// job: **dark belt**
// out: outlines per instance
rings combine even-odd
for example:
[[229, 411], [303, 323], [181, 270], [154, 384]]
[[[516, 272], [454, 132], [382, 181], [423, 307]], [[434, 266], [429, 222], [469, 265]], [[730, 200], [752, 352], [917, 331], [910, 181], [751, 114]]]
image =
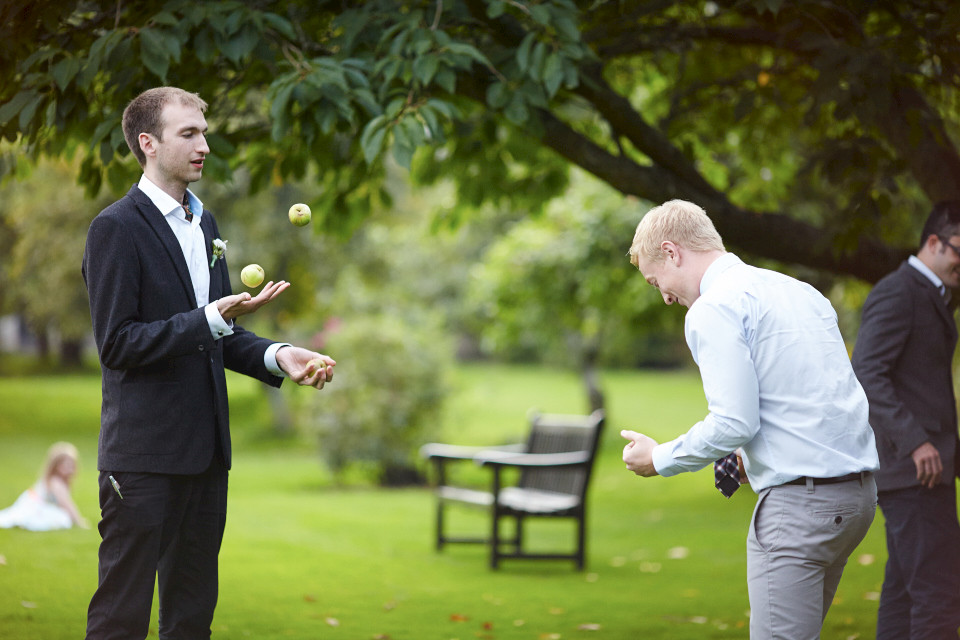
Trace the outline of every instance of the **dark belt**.
[[[842, 476], [826, 478], [811, 478], [813, 485], [820, 485], [835, 484], [868, 478], [871, 472], [866, 471], [847, 474]], [[801, 477], [783, 484], [788, 485], [800, 485], [805, 486], [807, 482], [808, 477]]]

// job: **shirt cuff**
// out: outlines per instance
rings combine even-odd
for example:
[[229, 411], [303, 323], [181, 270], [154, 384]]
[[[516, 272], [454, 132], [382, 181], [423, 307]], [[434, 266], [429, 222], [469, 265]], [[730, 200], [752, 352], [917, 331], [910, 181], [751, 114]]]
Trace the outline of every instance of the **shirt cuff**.
[[264, 354], [264, 363], [267, 369], [274, 375], [280, 377], [286, 377], [286, 373], [280, 368], [276, 360], [276, 353], [281, 347], [288, 346], [292, 346], [288, 343], [274, 343], [268, 347]]
[[205, 314], [213, 339], [218, 340], [226, 336], [233, 334], [232, 325], [232, 321], [229, 323], [223, 319], [217, 308], [216, 302], [211, 302], [205, 308]]
[[675, 440], [670, 442], [659, 444], [652, 449], [651, 456], [653, 465], [658, 474], [664, 477], [669, 477], [675, 475], [683, 471], [674, 466], [673, 453]]

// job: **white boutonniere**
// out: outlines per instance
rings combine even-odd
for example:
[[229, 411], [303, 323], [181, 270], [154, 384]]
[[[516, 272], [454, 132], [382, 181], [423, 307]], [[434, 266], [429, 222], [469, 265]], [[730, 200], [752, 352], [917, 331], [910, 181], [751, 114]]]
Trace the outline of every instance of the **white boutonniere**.
[[212, 242], [212, 257], [210, 265], [211, 270], [213, 268], [217, 259], [223, 257], [227, 248], [227, 241], [216, 238]]

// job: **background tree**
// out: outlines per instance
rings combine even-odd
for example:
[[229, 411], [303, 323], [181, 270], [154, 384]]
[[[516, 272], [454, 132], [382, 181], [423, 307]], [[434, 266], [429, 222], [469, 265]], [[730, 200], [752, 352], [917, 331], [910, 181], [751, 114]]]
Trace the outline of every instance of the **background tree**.
[[[59, 364], [75, 368], [81, 364], [82, 344], [91, 330], [89, 307], [80, 267], [87, 227], [98, 209], [97, 202], [85, 202], [82, 189], [75, 184], [76, 167], [63, 160], [43, 162], [31, 171], [24, 165], [18, 180], [0, 188], [0, 229], [5, 231], [0, 247], [4, 249], [0, 264], [0, 272], [3, 276], [3, 308], [7, 313], [19, 312], [38, 339], [43, 357], [49, 356], [51, 347], [57, 346]], [[101, 197], [99, 207], [107, 203]]]
[[482, 262], [472, 271], [467, 299], [486, 350], [508, 360], [541, 359], [576, 369], [582, 376], [589, 410], [604, 408], [604, 395], [599, 379], [599, 366], [651, 366], [674, 365], [678, 359], [677, 345], [683, 345], [682, 324], [663, 309], [662, 299], [624, 259], [636, 224], [636, 204], [617, 198], [612, 189], [580, 174], [564, 197], [551, 200], [543, 216], [514, 224], [505, 235], [491, 245]]
[[418, 0], [227, 2], [216, 0], [172, 0], [163, 4], [41, 0], [0, 9], [0, 131], [9, 140], [22, 139], [32, 155], [87, 151], [80, 179], [95, 194], [105, 178], [117, 190], [135, 173], [119, 133], [120, 111], [133, 94], [164, 82], [195, 90], [213, 104], [210, 172], [225, 174], [240, 163], [250, 169], [252, 188], [306, 175], [315, 166], [321, 191], [312, 203], [327, 228], [353, 229], [374, 207], [389, 202], [382, 163], [387, 152], [424, 182], [444, 175], [457, 181], [461, 206], [509, 201], [519, 210], [534, 211], [564, 188], [567, 162], [578, 165], [623, 193], [654, 202], [682, 196], [706, 206], [729, 245], [745, 253], [873, 281], [894, 268], [909, 250], [930, 201], [960, 197], [960, 159], [956, 146], [960, 52], [960, 17], [951, 0], [795, 0], [702, 1], [686, 3], [610, 0]]

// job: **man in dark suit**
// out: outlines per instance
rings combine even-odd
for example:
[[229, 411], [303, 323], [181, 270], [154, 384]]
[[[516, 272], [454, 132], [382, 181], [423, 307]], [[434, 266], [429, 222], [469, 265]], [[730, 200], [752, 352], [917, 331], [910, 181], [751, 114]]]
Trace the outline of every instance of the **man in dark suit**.
[[82, 271], [88, 289], [93, 327], [102, 370], [102, 411], [98, 458], [101, 513], [98, 587], [88, 609], [87, 639], [146, 638], [156, 580], [159, 587], [159, 638], [208, 638], [218, 591], [218, 556], [226, 518], [227, 475], [232, 462], [225, 369], [232, 369], [279, 388], [285, 375], [299, 384], [320, 389], [332, 378], [334, 360], [317, 352], [261, 338], [233, 322], [267, 304], [290, 285], [285, 282], [268, 282], [256, 296], [232, 293], [227, 268], [215, 220], [186, 185], [200, 179], [207, 153], [205, 103], [196, 95], [169, 86], [146, 91], [129, 104], [122, 117], [126, 141], [143, 168], [143, 177], [126, 195], [96, 216], [88, 232]]
[[879, 609], [877, 636], [878, 640], [956, 639], [960, 621], [960, 526], [957, 515], [955, 485], [958, 462], [958, 426], [951, 365], [958, 336], [948, 293], [960, 286], [960, 201], [937, 203], [924, 226], [919, 252], [875, 285], [864, 304], [861, 326], [853, 355], [854, 369], [867, 394], [870, 406], [870, 422], [876, 434], [880, 463], [877, 479], [879, 504], [885, 518], [888, 556]]

